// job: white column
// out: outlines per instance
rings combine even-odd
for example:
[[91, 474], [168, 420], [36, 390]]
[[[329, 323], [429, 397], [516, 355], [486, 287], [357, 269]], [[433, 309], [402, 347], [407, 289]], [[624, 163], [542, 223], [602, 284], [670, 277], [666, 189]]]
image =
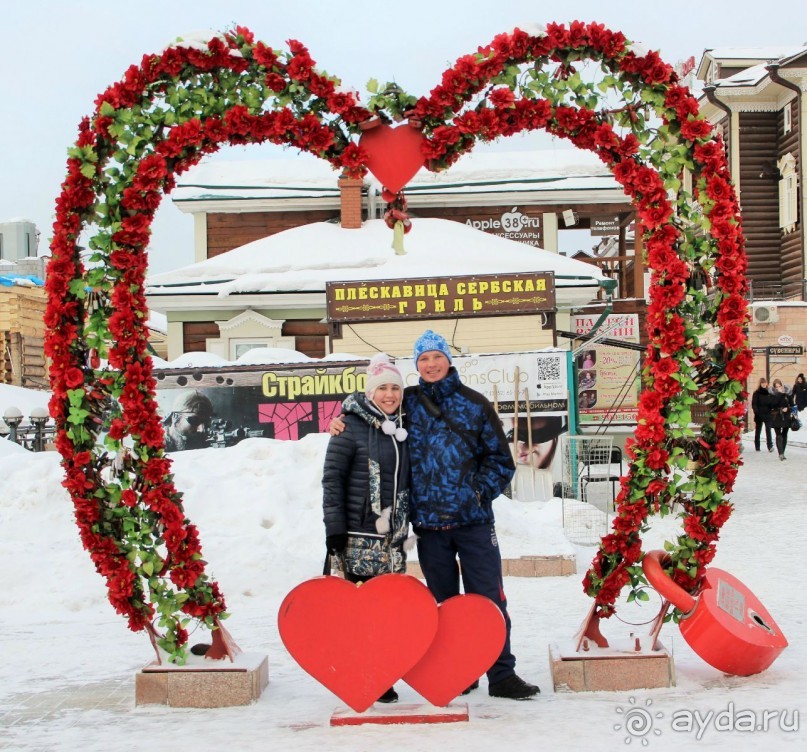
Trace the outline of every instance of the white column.
[[182, 322], [174, 322], [168, 321], [167, 346], [167, 358], [170, 362], [183, 354], [184, 339], [183, 336], [183, 326]]
[[557, 214], [553, 213], [542, 213], [543, 231], [543, 249], [557, 253], [559, 248], [558, 239], [558, 223]]
[[198, 212], [193, 214], [194, 224], [194, 263], [198, 263], [207, 259], [207, 237], [206, 212]]

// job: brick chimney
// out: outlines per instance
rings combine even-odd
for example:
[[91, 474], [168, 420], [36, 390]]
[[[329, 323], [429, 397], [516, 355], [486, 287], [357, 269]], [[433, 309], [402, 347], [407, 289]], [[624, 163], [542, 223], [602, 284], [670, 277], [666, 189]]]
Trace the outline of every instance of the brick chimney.
[[362, 224], [362, 195], [363, 179], [350, 178], [343, 175], [338, 179], [338, 185], [340, 189], [340, 199], [341, 227], [348, 229], [360, 229]]

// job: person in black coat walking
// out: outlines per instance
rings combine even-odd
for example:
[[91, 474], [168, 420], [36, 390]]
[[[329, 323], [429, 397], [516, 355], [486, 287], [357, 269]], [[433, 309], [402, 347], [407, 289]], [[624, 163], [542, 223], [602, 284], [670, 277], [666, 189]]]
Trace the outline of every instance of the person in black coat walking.
[[776, 436], [776, 444], [780, 460], [786, 460], [785, 452], [791, 419], [791, 398], [781, 380], [777, 378], [773, 382], [773, 386], [770, 406], [772, 418], [772, 426]]
[[[343, 403], [345, 431], [330, 438], [323, 467], [323, 514], [328, 554], [343, 561], [345, 579], [355, 583], [365, 582], [378, 574], [404, 572], [406, 559], [404, 548], [409, 526], [409, 491], [410, 471], [407, 432], [402, 425], [403, 378], [385, 353], [373, 356], [368, 367], [365, 393], [350, 394]], [[398, 702], [397, 692], [391, 687], [377, 701], [386, 703]]]
[[756, 451], [760, 451], [761, 430], [764, 424], [765, 430], [767, 447], [769, 452], [773, 451], [771, 412], [770, 408], [772, 396], [768, 389], [768, 383], [765, 377], [759, 379], [758, 387], [753, 393], [751, 402], [755, 425], [754, 444]]
[[807, 405], [807, 382], [803, 373], [799, 373], [792, 389], [793, 404], [794, 404], [799, 412], [803, 411]]

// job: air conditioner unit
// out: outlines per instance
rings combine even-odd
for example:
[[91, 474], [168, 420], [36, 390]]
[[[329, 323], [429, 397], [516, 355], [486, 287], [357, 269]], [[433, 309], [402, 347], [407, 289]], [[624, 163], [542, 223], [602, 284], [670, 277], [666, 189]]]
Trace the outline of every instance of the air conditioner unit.
[[776, 305], [760, 305], [752, 307], [752, 316], [754, 324], [766, 324], [778, 322], [778, 310]]

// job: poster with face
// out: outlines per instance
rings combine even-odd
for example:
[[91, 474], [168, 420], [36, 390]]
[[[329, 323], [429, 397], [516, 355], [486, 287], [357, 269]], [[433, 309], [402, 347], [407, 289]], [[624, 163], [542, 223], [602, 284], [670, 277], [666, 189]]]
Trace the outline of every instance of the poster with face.
[[[640, 354], [637, 350], [596, 343], [590, 346], [583, 345], [575, 360], [577, 375], [577, 400], [581, 425], [607, 423], [631, 423], [637, 420], [640, 383], [639, 372]], [[611, 314], [601, 324], [598, 331], [607, 332], [608, 339], [636, 343], [640, 342], [638, 314]], [[578, 315], [572, 317], [572, 328], [576, 333], [583, 334], [590, 333], [598, 317], [594, 315]]]
[[366, 361], [345, 363], [323, 362], [234, 367], [230, 366], [175, 369], [156, 369], [158, 411], [162, 417], [166, 438], [166, 450], [170, 452], [197, 448], [231, 446], [247, 438], [264, 438], [295, 440], [311, 433], [326, 432], [332, 418], [340, 413], [342, 401], [349, 393], [364, 389]]
[[[568, 408], [567, 350], [548, 350], [537, 352], [452, 356], [452, 362], [463, 383], [486, 396], [495, 407], [518, 468], [514, 483], [515, 497], [524, 500], [551, 498], [552, 482], [547, 490], [535, 483], [532, 470], [546, 471], [554, 482], [561, 478], [560, 436], [568, 430]], [[418, 384], [418, 375], [412, 358], [398, 358], [396, 362], [407, 385]]]

